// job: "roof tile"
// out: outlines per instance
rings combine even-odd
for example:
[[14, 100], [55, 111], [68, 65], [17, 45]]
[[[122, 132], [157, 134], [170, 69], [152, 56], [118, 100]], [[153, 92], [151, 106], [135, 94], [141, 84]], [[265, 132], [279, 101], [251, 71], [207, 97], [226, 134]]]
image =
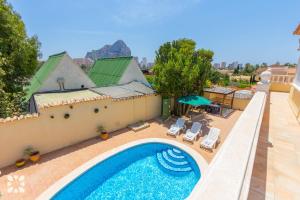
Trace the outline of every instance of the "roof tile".
[[26, 101], [29, 100], [32, 95], [33, 94], [39, 90], [43, 83], [48, 77], [53, 70], [54, 70], [61, 60], [61, 58], [67, 53], [65, 52], [61, 52], [63, 53], [56, 54], [49, 57], [49, 58], [41, 67], [36, 73], [33, 77], [30, 83], [30, 84], [26, 89], [25, 87], [26, 93]]
[[106, 58], [100, 59], [96, 61], [91, 69], [88, 74], [89, 76], [96, 85], [98, 87], [113, 85], [117, 84], [122, 76], [124, 72], [127, 68], [129, 64], [132, 59], [132, 57], [118, 57], [116, 58]]

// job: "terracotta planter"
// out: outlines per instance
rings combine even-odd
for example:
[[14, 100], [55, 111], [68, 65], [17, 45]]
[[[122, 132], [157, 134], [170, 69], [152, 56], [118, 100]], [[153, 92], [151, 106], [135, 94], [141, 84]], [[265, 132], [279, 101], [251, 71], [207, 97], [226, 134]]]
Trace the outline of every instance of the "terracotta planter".
[[105, 140], [109, 138], [109, 136], [108, 132], [104, 131], [106, 132], [103, 131], [103, 133], [102, 131], [100, 135], [101, 139]]
[[32, 162], [36, 162], [40, 159], [40, 155], [39, 151], [34, 151], [36, 152], [31, 153], [29, 157], [29, 158]]
[[16, 167], [21, 168], [19, 167], [23, 167], [26, 163], [26, 160], [24, 159], [20, 159], [15, 162]]

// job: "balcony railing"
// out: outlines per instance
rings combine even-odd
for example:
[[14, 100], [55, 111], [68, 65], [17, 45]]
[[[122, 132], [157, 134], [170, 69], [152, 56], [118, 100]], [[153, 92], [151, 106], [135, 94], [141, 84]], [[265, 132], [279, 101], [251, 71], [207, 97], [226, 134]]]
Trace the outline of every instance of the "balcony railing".
[[198, 190], [194, 190], [190, 197], [192, 199], [212, 200], [216, 199], [229, 200], [245, 200], [247, 199], [250, 186], [251, 177], [258, 139], [266, 102], [266, 93], [262, 92], [256, 92], [247, 107], [234, 126], [221, 147], [219, 151], [209, 165], [208, 171], [203, 176]]
[[292, 83], [294, 79], [294, 75], [272, 75], [271, 79], [271, 83], [277, 83], [290, 84]]

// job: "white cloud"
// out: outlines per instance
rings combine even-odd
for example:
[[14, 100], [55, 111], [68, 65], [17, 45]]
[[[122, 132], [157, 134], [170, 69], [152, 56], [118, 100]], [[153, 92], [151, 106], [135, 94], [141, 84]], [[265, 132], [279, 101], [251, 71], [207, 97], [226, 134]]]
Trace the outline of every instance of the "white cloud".
[[116, 11], [113, 15], [114, 21], [120, 24], [125, 25], [132, 25], [162, 21], [170, 17], [175, 16], [179, 14], [190, 7], [196, 4], [200, 3], [201, 0], [135, 0], [127, 1], [117, 0], [116, 4], [118, 5]]

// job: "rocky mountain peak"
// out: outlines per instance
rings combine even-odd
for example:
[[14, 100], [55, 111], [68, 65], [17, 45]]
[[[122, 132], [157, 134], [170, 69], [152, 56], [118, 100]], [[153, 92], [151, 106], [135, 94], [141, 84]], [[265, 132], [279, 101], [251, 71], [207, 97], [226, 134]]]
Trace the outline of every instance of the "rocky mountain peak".
[[89, 58], [93, 60], [96, 60], [102, 58], [121, 57], [127, 56], [131, 56], [131, 51], [130, 49], [123, 40], [117, 40], [116, 42], [111, 45], [107, 44], [98, 50], [93, 50], [87, 53], [85, 57], [85, 58]]

